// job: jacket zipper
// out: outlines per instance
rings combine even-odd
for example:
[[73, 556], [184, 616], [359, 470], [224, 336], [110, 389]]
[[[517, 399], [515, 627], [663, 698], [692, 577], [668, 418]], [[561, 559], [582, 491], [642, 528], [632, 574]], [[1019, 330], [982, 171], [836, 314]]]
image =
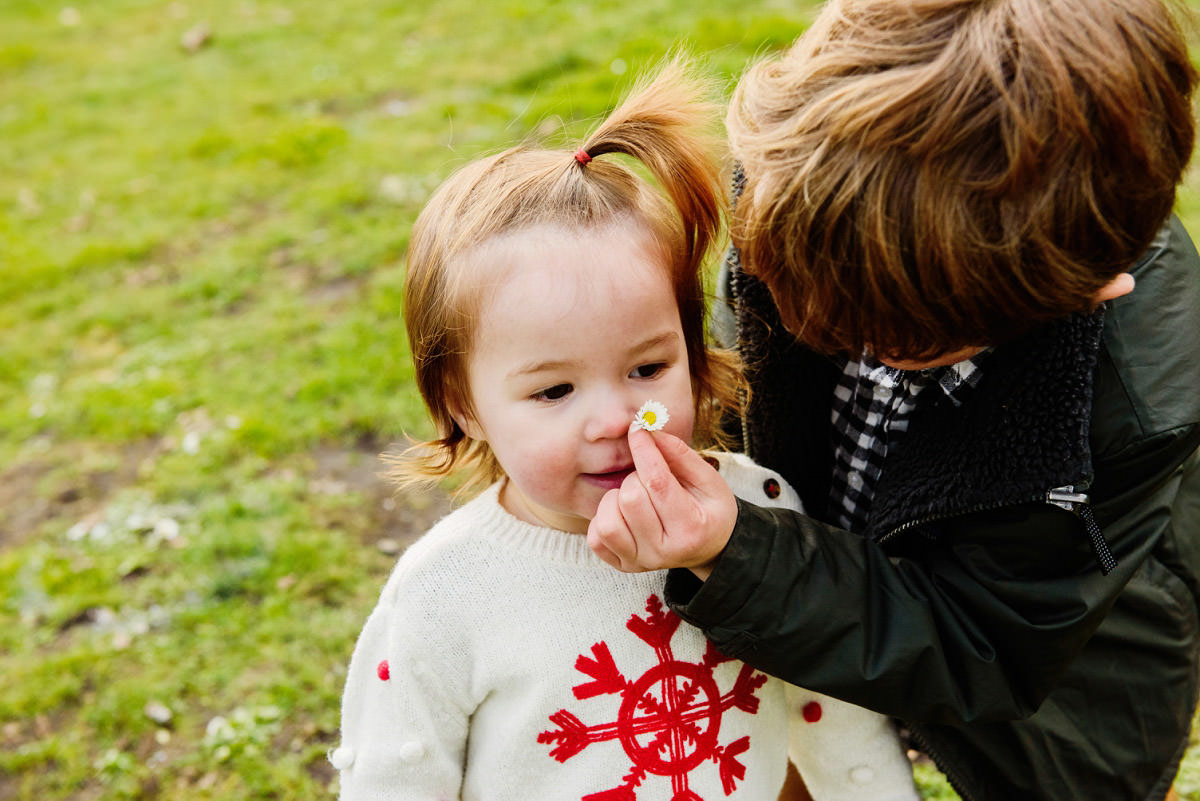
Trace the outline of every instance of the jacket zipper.
[[[876, 540], [880, 544], [884, 543], [902, 533], [929, 523], [977, 513], [985, 511], [991, 511], [1017, 505], [1021, 502], [1006, 503], [982, 504], [966, 508], [953, 513], [948, 513], [933, 515], [908, 521], [896, 527], [882, 535]], [[1038, 498], [1034, 500], [1042, 500]]]
[[1095, 520], [1089, 497], [1086, 493], [1078, 492], [1073, 484], [1048, 490], [1046, 497], [1047, 502], [1071, 512], [1079, 517], [1084, 526], [1103, 575], [1107, 575], [1117, 566], [1117, 562], [1110, 549], [1099, 526]]
[[920, 751], [930, 758], [949, 783], [951, 787], [960, 797], [964, 801], [972, 801], [973, 796], [965, 790], [965, 785], [957, 774], [946, 769], [940, 755], [931, 746], [925, 737], [910, 724], [906, 724], [912, 739]]
[[[1095, 520], [1088, 494], [1076, 490], [1085, 490], [1086, 486], [1066, 485], [1048, 490], [1045, 494], [1031, 498], [1030, 502], [1045, 502], [1071, 512], [1081, 520], [1102, 574], [1107, 576], [1118, 564], [1109, 547], [1098, 524]], [[955, 517], [1019, 505], [1019, 503], [980, 504], [954, 513], [929, 516], [906, 522], [882, 535], [876, 540], [881, 544], [908, 530], [934, 522]]]

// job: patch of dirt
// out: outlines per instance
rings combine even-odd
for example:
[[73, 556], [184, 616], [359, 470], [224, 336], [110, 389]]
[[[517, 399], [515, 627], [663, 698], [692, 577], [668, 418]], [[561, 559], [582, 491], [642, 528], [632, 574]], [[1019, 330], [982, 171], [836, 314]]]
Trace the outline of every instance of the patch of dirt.
[[452, 509], [448, 493], [437, 490], [422, 492], [398, 491], [382, 476], [386, 468], [379, 456], [388, 449], [388, 443], [364, 437], [353, 449], [328, 445], [318, 446], [311, 454], [316, 466], [310, 483], [320, 491], [336, 493], [347, 489], [360, 492], [369, 499], [368, 526], [359, 533], [364, 543], [397, 553], [413, 542]]
[[290, 290], [303, 294], [310, 302], [338, 306], [359, 296], [367, 280], [367, 275], [348, 275], [341, 272], [339, 266], [334, 262], [316, 263], [297, 258], [295, 244], [287, 244], [276, 248], [268, 257], [267, 264], [280, 275], [283, 282]]
[[[49, 520], [60, 520], [65, 526], [102, 511], [116, 493], [139, 482], [139, 472], [168, 446], [164, 439], [138, 441], [121, 449], [117, 457], [104, 460], [115, 467], [78, 473], [55, 482], [51, 474], [65, 468], [74, 457], [70, 449], [59, 449], [0, 471], [0, 548], [21, 545]], [[386, 469], [379, 456], [390, 446], [386, 441], [363, 435], [354, 445], [323, 443], [302, 456], [300, 471], [312, 492], [334, 495], [350, 492], [360, 493], [367, 499], [368, 508], [356, 511], [344, 528], [360, 537], [363, 543], [389, 553], [399, 553], [452, 508], [447, 493], [438, 490], [398, 492], [382, 475]]]
[[126, 446], [115, 461], [118, 466], [108, 469], [89, 471], [63, 480], [58, 486], [44, 487], [48, 475], [69, 463], [75, 456], [67, 450], [50, 453], [34, 460], [20, 463], [0, 472], [0, 548], [24, 543], [45, 522], [56, 519], [78, 520], [100, 509], [115, 492], [136, 481], [139, 469], [145, 460], [153, 456], [162, 445], [156, 440], [144, 440]]
[[[66, 731], [77, 724], [77, 710], [73, 708], [61, 708], [47, 713], [40, 713], [30, 718], [11, 720], [0, 725], [0, 745], [6, 750], [14, 752], [22, 746], [48, 739], [57, 733]], [[4, 779], [4, 773], [0, 771], [0, 780]], [[0, 793], [0, 800], [8, 797]], [[53, 757], [47, 763], [53, 763]]]
[[304, 766], [305, 770], [308, 774], [319, 786], [328, 787], [330, 786], [336, 774], [335, 770], [329, 762], [327, 758], [320, 758], [307, 761]]
[[43, 461], [19, 463], [0, 474], [0, 545], [20, 543], [37, 524], [48, 518], [49, 500], [38, 497], [37, 486], [43, 477], [52, 470], [52, 465]]

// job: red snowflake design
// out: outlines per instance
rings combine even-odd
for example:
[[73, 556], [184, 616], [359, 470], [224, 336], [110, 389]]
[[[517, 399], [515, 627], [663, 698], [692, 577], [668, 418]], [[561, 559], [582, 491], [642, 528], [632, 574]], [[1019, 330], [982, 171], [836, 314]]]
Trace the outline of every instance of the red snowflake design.
[[622, 696], [616, 722], [588, 725], [564, 708], [548, 717], [559, 728], [540, 732], [537, 742], [555, 745], [549, 755], [563, 763], [594, 743], [617, 739], [633, 764], [618, 787], [584, 796], [582, 801], [636, 801], [636, 789], [649, 774], [670, 777], [673, 801], [705, 801], [688, 787], [688, 775], [708, 759], [717, 764], [723, 789], [728, 797], [747, 770], [736, 758], [750, 747], [748, 735], [722, 747], [718, 741], [723, 713], [733, 708], [755, 715], [760, 701], [755, 693], [768, 679], [744, 664], [731, 691], [722, 695], [715, 680], [713, 668], [729, 660], [709, 643], [701, 663], [682, 662], [675, 658], [669, 644], [682, 619], [663, 607], [660, 600], [652, 594], [646, 604], [647, 617], [631, 616], [625, 627], [654, 649], [658, 663], [636, 681], [628, 681], [618, 669], [605, 642], [595, 643], [589, 656], [579, 655], [574, 668], [592, 679], [572, 688], [578, 700], [608, 694]]

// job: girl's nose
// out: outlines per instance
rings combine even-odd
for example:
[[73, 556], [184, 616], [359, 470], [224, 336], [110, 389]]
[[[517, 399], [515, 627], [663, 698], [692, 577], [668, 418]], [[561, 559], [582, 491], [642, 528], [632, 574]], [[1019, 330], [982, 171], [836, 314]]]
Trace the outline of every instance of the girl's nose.
[[593, 408], [586, 425], [585, 436], [590, 440], [597, 440], [623, 438], [627, 432], [637, 408], [630, 400], [612, 395], [598, 401]]

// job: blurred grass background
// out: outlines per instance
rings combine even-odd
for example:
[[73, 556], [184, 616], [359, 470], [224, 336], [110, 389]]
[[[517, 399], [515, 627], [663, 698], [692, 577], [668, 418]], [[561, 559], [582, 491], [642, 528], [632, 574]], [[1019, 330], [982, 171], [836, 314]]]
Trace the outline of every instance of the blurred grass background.
[[[377, 478], [377, 454], [408, 433], [427, 433], [410, 374], [400, 309], [403, 253], [412, 219], [432, 189], [456, 166], [532, 134], [557, 140], [579, 135], [614, 103], [633, 77], [678, 44], [688, 47], [731, 84], [750, 58], [790, 43], [811, 17], [815, 2], [638, 0], [606, 3], [318, 0], [92, 0], [71, 4], [6, 0], [0, 6], [0, 799], [327, 798], [337, 786], [324, 754], [336, 743], [339, 698], [350, 648], [396, 554], [446, 508], [441, 497], [395, 495]], [[1180, 213], [1193, 232], [1200, 232], [1200, 183], [1191, 175], [1180, 196]], [[926, 798], [955, 798], [934, 770], [923, 765], [918, 774]], [[1188, 759], [1179, 784], [1185, 798], [1200, 799], [1200, 760]]]

